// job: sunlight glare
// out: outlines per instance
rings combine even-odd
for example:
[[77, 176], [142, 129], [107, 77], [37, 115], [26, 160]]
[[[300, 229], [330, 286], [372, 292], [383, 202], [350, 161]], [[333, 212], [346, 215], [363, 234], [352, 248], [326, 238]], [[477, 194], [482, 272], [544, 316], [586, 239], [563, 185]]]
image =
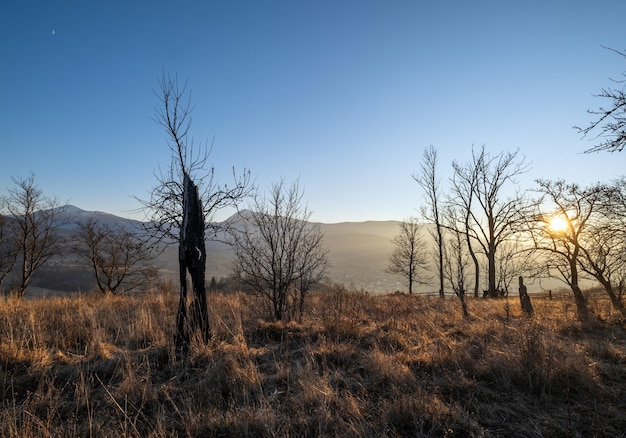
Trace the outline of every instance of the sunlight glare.
[[550, 218], [548, 222], [548, 227], [552, 232], [561, 233], [565, 232], [568, 228], [569, 223], [567, 219], [560, 215], [555, 215]]

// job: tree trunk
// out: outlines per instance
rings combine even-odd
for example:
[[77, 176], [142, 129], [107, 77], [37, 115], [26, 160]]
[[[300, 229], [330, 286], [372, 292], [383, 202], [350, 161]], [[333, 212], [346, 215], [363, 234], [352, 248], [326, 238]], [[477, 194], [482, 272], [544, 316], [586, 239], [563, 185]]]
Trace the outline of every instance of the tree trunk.
[[[187, 173], [184, 174], [183, 219], [180, 232], [179, 251], [179, 263], [181, 292], [177, 320], [176, 347], [180, 350], [188, 349], [191, 334], [198, 332], [204, 342], [208, 341], [210, 334], [205, 285], [205, 276], [206, 254], [204, 238], [204, 216], [197, 186], [193, 182]], [[188, 294], [187, 287], [187, 274], [190, 276], [193, 294], [192, 302], [187, 309], [187, 303]]]
[[177, 316], [176, 332], [175, 345], [178, 350], [187, 350], [189, 345], [189, 334], [186, 325], [188, 323], [187, 318], [187, 276], [185, 260], [182, 243], [179, 243], [179, 269], [180, 295]]
[[523, 313], [530, 316], [534, 313], [530, 297], [527, 292], [527, 287], [523, 283], [523, 277], [519, 275], [519, 297], [521, 306]]
[[604, 288], [610, 299], [614, 309], [620, 312], [622, 317], [626, 318], [626, 309], [623, 303], [620, 299], [615, 293], [611, 284], [610, 281], [602, 280], [598, 279]]
[[465, 290], [461, 289], [458, 295], [461, 302], [463, 314], [464, 318], [468, 318], [469, 316], [468, 306], [467, 306]]
[[[479, 297], [480, 280], [480, 267], [478, 259], [475, 253], [471, 244], [471, 238], [468, 231], [465, 232], [465, 234], [468, 251], [473, 262], [474, 268], [474, 297], [477, 298]], [[466, 230], [467, 230], [469, 226], [467, 222], [467, 217], [466, 219]]]
[[439, 293], [439, 298], [445, 298], [444, 285], [444, 274], [443, 241], [442, 227], [439, 221], [437, 214], [436, 227], [437, 237], [438, 251], [439, 273], [439, 286], [440, 284]]
[[573, 292], [578, 316], [579, 320], [584, 323], [589, 322], [590, 318], [588, 307], [587, 300], [583, 293], [577, 284], [573, 284], [571, 287]]
[[493, 241], [489, 242], [488, 251], [488, 297], [495, 297], [499, 296], [496, 290], [496, 265], [495, 267], [496, 249], [494, 245], [493, 246]]
[[571, 288], [574, 295], [575, 302], [577, 311], [577, 316], [581, 322], [586, 323], [590, 321], [590, 317], [589, 313], [587, 300], [583, 293], [578, 285], [578, 271], [577, 262], [578, 252], [579, 251], [575, 250], [570, 260], [571, 284]]

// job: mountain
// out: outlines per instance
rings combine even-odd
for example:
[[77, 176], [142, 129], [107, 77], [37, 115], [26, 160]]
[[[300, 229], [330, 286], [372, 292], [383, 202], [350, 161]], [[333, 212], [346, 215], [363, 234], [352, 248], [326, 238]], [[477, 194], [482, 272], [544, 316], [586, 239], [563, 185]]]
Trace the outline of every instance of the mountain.
[[[329, 254], [330, 267], [325, 281], [335, 284], [341, 284], [348, 288], [376, 292], [387, 292], [405, 288], [403, 281], [398, 277], [384, 272], [388, 262], [388, 258], [393, 249], [391, 239], [398, 231], [398, 221], [369, 221], [365, 222], [349, 222], [330, 224], [321, 224]], [[79, 223], [85, 223], [89, 220], [95, 220], [108, 226], [134, 230], [140, 230], [144, 224], [140, 221], [132, 220], [99, 211], [86, 211], [70, 204], [59, 212], [57, 219], [64, 233], [72, 240], [71, 236], [77, 229]], [[232, 274], [233, 253], [231, 247], [222, 242], [226, 239], [223, 232], [215, 236], [207, 236], [206, 248], [207, 252], [207, 277], [226, 278]], [[70, 254], [55, 258], [53, 263], [45, 269], [41, 279], [36, 283], [42, 287], [46, 287], [47, 279], [58, 276], [62, 270], [69, 276], [78, 277], [76, 256]], [[155, 262], [159, 268], [162, 276], [176, 281], [178, 277], [178, 250], [176, 245], [170, 245], [158, 256]], [[88, 283], [81, 279], [81, 282], [64, 281], [64, 288], [85, 290], [89, 289]], [[238, 213], [223, 222], [232, 223], [239, 219]]]
[[[326, 281], [335, 284], [341, 284], [351, 289], [362, 289], [372, 292], [385, 292], [404, 289], [402, 279], [384, 272], [388, 264], [388, 259], [393, 249], [392, 238], [398, 231], [399, 221], [368, 221], [366, 222], [349, 222], [330, 224], [320, 224], [325, 237], [325, 245], [329, 252], [329, 260], [330, 264]], [[206, 244], [207, 254], [207, 278], [214, 276], [218, 278], [231, 276], [233, 254], [231, 248], [227, 244], [217, 241], [208, 240]], [[169, 267], [168, 271], [177, 272], [176, 252], [172, 250], [172, 255], [166, 258]], [[237, 214], [225, 221], [233, 224], [238, 219]]]
[[62, 229], [67, 230], [76, 230], [79, 224], [85, 224], [90, 220], [94, 220], [103, 225], [111, 227], [119, 227], [123, 229], [132, 230], [141, 228], [142, 222], [140, 221], [124, 218], [100, 211], [85, 211], [73, 205], [68, 205], [57, 209], [56, 220]]
[[[385, 272], [389, 257], [393, 250], [392, 238], [399, 232], [399, 221], [366, 221], [364, 222], [347, 222], [328, 224], [320, 224], [325, 236], [325, 244], [329, 252], [330, 266], [324, 281], [331, 284], [339, 284], [354, 290], [363, 290], [376, 293], [406, 290], [406, 283], [402, 278]], [[33, 286], [46, 289], [49, 294], [51, 289], [67, 292], [88, 291], [94, 287], [92, 276], [69, 250], [56, 257], [35, 276]], [[116, 216], [108, 213], [96, 211], [86, 211], [74, 206], [69, 206], [57, 216], [69, 243], [73, 240], [72, 235], [77, 229], [77, 223], [84, 223], [92, 219], [109, 226], [120, 227], [131, 230], [141, 230], [145, 223]], [[207, 252], [207, 264], [206, 273], [207, 281], [214, 277], [218, 279], [231, 277], [233, 254], [232, 249], [224, 243], [226, 236], [223, 232], [215, 236], [207, 236], [206, 248]], [[170, 245], [154, 260], [160, 271], [161, 277], [178, 281], [178, 249], [176, 245]], [[529, 279], [527, 283], [533, 291], [562, 288], [564, 286], [553, 278], [541, 281]], [[437, 288], [433, 279], [429, 285], [415, 287], [417, 292], [434, 292]], [[231, 224], [240, 219], [236, 214], [224, 221]], [[423, 235], [429, 242], [426, 228]]]

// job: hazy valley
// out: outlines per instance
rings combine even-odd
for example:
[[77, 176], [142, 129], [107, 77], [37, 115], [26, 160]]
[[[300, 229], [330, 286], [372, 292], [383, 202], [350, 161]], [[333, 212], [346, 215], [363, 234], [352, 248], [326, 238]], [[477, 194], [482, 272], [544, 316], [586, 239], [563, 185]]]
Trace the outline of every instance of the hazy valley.
[[[398, 231], [398, 221], [368, 221], [364, 222], [346, 222], [331, 224], [321, 224], [325, 235], [325, 245], [329, 252], [330, 267], [325, 281], [331, 284], [340, 284], [351, 290], [364, 290], [372, 292], [389, 292], [405, 288], [401, 278], [384, 272], [388, 262], [388, 258], [393, 249], [392, 238]], [[81, 267], [81, 262], [66, 248], [63, 254], [57, 257], [35, 277], [32, 289], [33, 293], [49, 295], [78, 291], [85, 292], [91, 289], [90, 273]], [[143, 226], [141, 222], [123, 218], [103, 212], [93, 211], [86, 211], [71, 205], [62, 219], [68, 223], [62, 227], [68, 241], [72, 241], [76, 227], [75, 222], [84, 223], [91, 218], [106, 225], [138, 230]], [[225, 235], [219, 234], [213, 239], [206, 239], [207, 257], [207, 283], [213, 276], [218, 280], [229, 277], [232, 273], [232, 249], [223, 242]], [[178, 275], [177, 245], [170, 245], [154, 260], [163, 279], [176, 279]], [[425, 286], [417, 290], [423, 292], [433, 291], [434, 287]]]

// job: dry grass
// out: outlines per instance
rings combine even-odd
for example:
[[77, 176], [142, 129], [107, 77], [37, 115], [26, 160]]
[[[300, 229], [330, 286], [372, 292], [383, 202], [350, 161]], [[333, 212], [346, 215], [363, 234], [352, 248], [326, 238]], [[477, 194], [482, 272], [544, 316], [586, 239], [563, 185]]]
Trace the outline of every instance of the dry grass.
[[463, 320], [456, 300], [397, 295], [373, 296], [337, 291], [312, 295], [303, 322], [286, 324], [263, 321], [254, 309], [260, 308], [254, 298], [241, 295], [214, 295], [209, 300], [214, 339], [207, 345], [195, 344], [187, 360], [176, 360], [172, 343], [177, 296], [172, 293], [157, 293], [141, 297], [113, 297], [87, 296], [26, 301], [0, 299], [0, 435], [9, 437], [82, 436], [281, 436], [357, 436], [361, 437], [460, 436], [626, 436], [626, 328], [602, 298], [593, 298], [592, 307], [600, 315], [596, 327], [580, 327], [570, 300], [534, 299], [535, 318], [522, 317], [517, 300], [511, 300], [509, 308], [500, 300], [470, 300], [471, 317]]

